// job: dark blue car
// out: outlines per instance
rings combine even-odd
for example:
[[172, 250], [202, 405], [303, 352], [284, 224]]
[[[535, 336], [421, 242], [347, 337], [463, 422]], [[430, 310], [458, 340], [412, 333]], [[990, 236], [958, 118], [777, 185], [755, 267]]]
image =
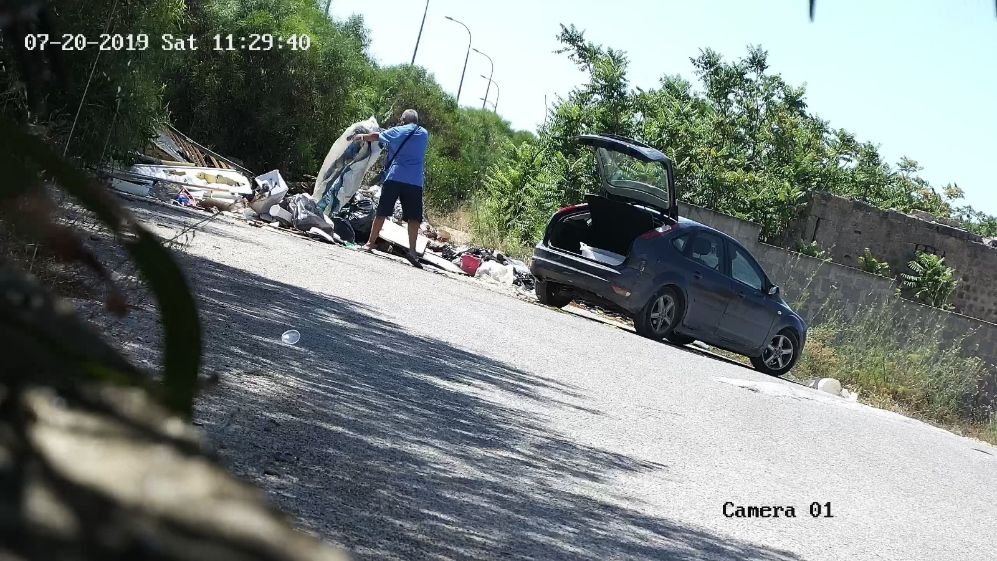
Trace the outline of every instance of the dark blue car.
[[561, 209], [551, 218], [542, 241], [535, 247], [532, 270], [537, 279], [536, 290], [540, 303], [561, 308], [577, 297], [632, 316], [637, 333], [650, 338], [686, 345], [695, 339], [748, 357], [757, 370], [776, 376], [789, 372], [801, 355], [806, 338], [807, 324], [781, 299], [779, 287], [773, 284], [751, 254], [733, 238], [699, 223], [678, 217], [672, 163], [662, 152], [636, 141], [608, 135], [583, 135], [578, 142], [593, 148], [600, 178], [600, 193], [588, 195], [584, 203]]

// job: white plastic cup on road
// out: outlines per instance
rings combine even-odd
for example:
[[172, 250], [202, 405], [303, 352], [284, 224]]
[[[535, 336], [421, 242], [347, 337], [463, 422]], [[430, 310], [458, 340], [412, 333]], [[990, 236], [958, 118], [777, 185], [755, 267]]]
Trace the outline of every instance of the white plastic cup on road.
[[301, 337], [300, 333], [296, 330], [292, 329], [284, 332], [281, 336], [281, 341], [286, 344], [290, 345], [294, 345], [299, 342]]

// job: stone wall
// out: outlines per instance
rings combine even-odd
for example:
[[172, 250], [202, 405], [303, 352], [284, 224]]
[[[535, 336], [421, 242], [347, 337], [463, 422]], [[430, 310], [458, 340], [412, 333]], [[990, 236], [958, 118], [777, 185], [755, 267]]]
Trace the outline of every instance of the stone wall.
[[[830, 261], [825, 261], [758, 241], [760, 229], [758, 225], [706, 209], [683, 203], [679, 206], [681, 215], [724, 232], [741, 242], [754, 255], [773, 282], [781, 286], [784, 298], [813, 326], [834, 317], [848, 320], [860, 310], [880, 306], [886, 315], [883, 320], [900, 336], [916, 328], [920, 331], [936, 329], [943, 343], [959, 343], [964, 355], [978, 357], [990, 365], [992, 371], [997, 372], [997, 324], [926, 306], [896, 297], [896, 284], [894, 280]], [[988, 250], [997, 251], [978, 244]]]
[[814, 241], [838, 263], [857, 267], [857, 259], [868, 247], [875, 258], [889, 262], [894, 275], [907, 271], [907, 263], [920, 251], [943, 256], [947, 264], [955, 269], [959, 283], [951, 301], [957, 312], [991, 322], [997, 322], [997, 249], [984, 244], [982, 238], [965, 230], [911, 216], [895, 211], [884, 211], [866, 203], [822, 193], [814, 195], [804, 216], [789, 228], [787, 247], [799, 241], [809, 242]]
[[709, 226], [725, 233], [738, 240], [749, 249], [758, 241], [761, 231], [760, 225], [683, 202], [679, 202], [679, 215], [683, 217]]

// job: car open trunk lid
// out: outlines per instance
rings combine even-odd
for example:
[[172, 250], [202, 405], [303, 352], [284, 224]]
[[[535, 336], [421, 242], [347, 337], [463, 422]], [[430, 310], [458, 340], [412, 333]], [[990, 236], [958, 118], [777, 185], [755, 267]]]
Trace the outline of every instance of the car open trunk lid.
[[582, 135], [577, 138], [580, 144], [592, 147], [595, 152], [602, 191], [610, 196], [630, 200], [656, 209], [674, 219], [679, 218], [675, 196], [673, 165], [670, 159], [658, 150], [637, 141], [613, 135]]

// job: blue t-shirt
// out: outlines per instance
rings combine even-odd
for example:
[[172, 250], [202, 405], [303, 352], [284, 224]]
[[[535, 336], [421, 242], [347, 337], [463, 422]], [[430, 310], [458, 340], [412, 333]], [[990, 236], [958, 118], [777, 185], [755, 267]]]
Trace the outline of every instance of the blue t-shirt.
[[[429, 134], [426, 129], [412, 123], [390, 128], [379, 133], [381, 147], [387, 149], [387, 161], [391, 160], [391, 166], [385, 176], [385, 180], [396, 181], [420, 187], [424, 187], [425, 167], [425, 158], [428, 147]], [[400, 154], [395, 155], [402, 143], [405, 143]], [[416, 127], [417, 129], [406, 142], [406, 138]]]

